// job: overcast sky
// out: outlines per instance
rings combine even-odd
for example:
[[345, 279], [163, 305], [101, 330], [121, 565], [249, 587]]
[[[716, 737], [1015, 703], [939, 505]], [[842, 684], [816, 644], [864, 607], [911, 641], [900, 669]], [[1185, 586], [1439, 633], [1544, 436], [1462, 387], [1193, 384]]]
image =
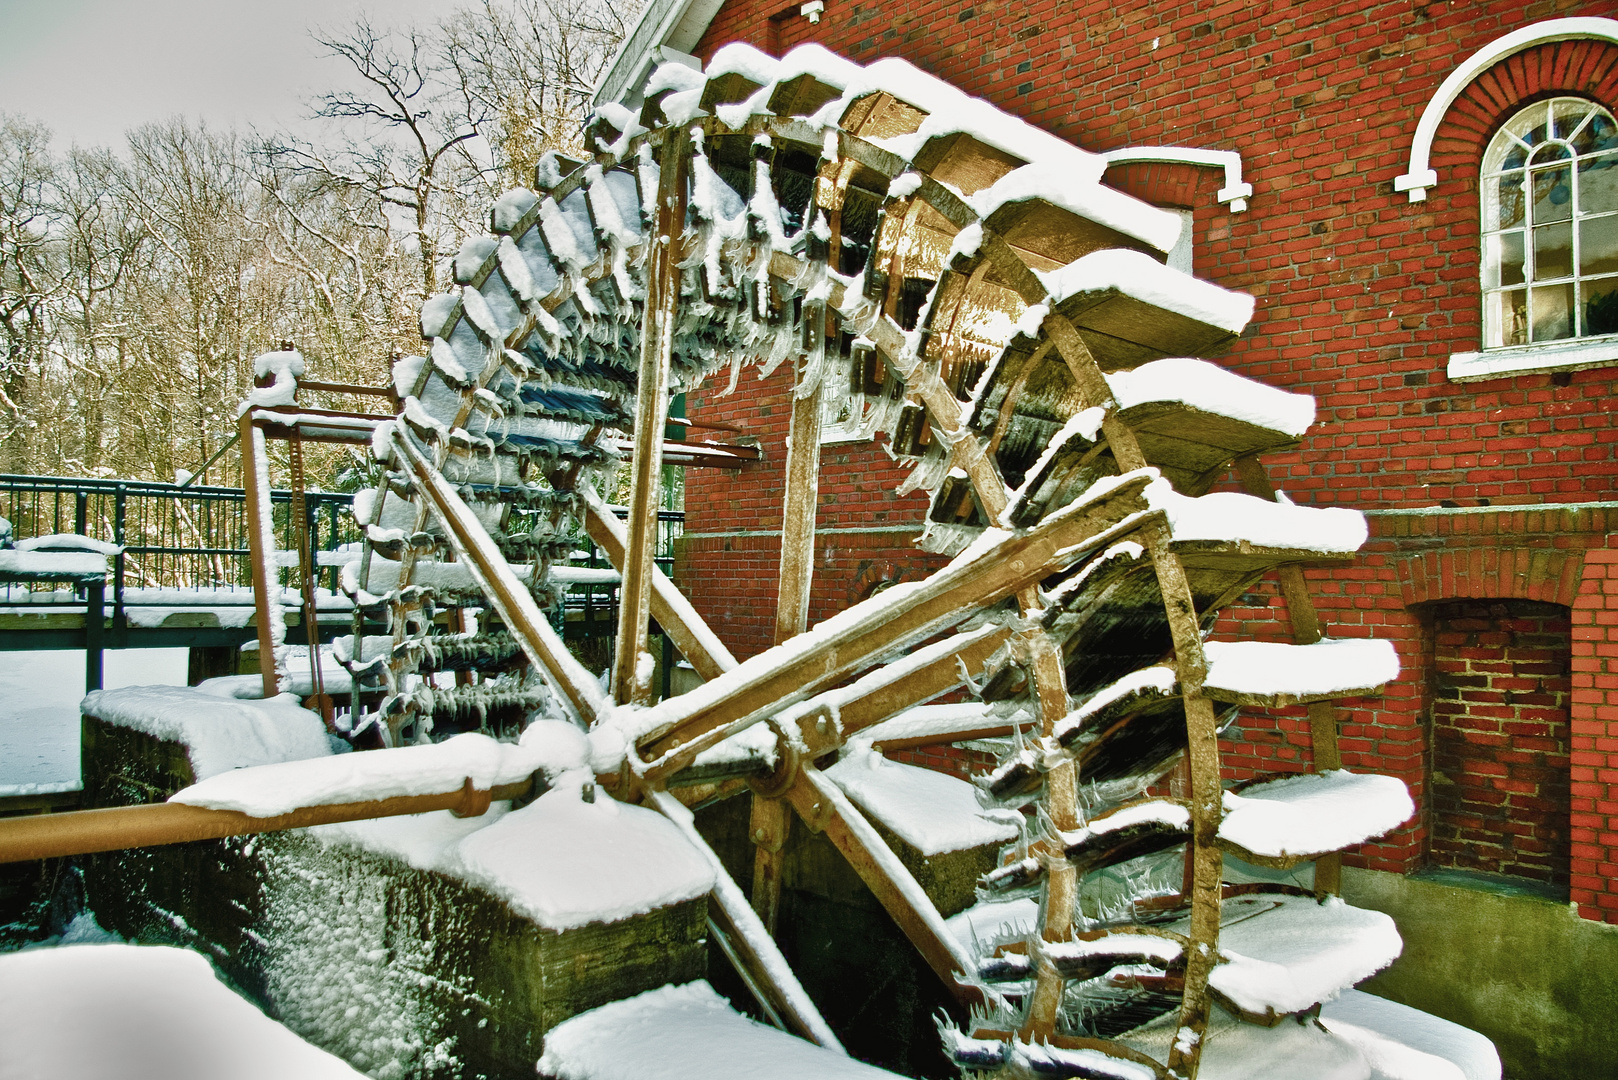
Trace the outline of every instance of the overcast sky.
[[344, 78], [346, 63], [323, 57], [309, 33], [313, 27], [341, 28], [366, 11], [378, 27], [401, 22], [431, 23], [459, 6], [456, 0], [73, 0], [0, 0], [0, 110], [43, 122], [55, 132], [58, 151], [72, 144], [121, 146], [127, 129], [179, 113], [208, 120], [209, 124], [270, 127], [296, 124], [305, 111], [304, 99]]

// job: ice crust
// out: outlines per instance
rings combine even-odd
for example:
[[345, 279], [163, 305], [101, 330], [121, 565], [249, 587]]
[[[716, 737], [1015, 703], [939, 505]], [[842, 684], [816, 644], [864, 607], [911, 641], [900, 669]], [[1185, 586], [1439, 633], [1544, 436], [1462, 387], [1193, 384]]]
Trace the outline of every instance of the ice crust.
[[285, 1080], [360, 1080], [365, 1076], [336, 1056], [304, 1042], [219, 981], [205, 957], [179, 948], [105, 943], [33, 949], [0, 956], [0, 1073], [10, 1080], [114, 1076], [131, 1080]]
[[850, 747], [841, 761], [825, 772], [859, 807], [924, 855], [930, 856], [1015, 839], [1016, 826], [981, 817], [973, 784], [947, 774], [887, 760], [867, 745]]

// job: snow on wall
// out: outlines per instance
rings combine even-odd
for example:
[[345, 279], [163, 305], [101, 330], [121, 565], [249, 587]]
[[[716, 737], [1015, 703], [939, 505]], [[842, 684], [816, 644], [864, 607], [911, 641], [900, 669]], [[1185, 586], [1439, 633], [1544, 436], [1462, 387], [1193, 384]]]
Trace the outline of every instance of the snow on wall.
[[290, 768], [293, 773], [314, 763], [307, 760], [328, 758], [331, 752], [320, 716], [302, 708], [290, 693], [259, 701], [232, 700], [204, 694], [187, 687], [153, 686], [94, 691], [81, 701], [81, 713], [97, 717], [107, 723], [139, 731], [158, 739], [185, 745], [194, 775], [200, 781], [247, 766], [269, 766], [290, 762], [304, 763]]

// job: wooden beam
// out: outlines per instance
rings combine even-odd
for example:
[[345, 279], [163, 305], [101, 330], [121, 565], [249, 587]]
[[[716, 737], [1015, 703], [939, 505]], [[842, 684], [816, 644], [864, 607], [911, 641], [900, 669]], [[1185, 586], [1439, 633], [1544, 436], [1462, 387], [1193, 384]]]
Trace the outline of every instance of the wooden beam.
[[274, 817], [253, 817], [237, 811], [208, 808], [173, 802], [21, 816], [0, 819], [0, 864], [30, 861], [294, 829], [315, 825], [421, 813], [448, 809], [463, 817], [482, 815], [493, 800], [510, 800], [531, 794], [533, 778], [487, 790], [477, 790], [469, 777], [461, 787], [449, 792], [302, 807]]
[[811, 640], [770, 650], [709, 684], [695, 702], [677, 698], [660, 704], [640, 745], [647, 762], [672, 770], [684, 767], [701, 751], [764, 717], [845, 679], [878, 658], [960, 624], [976, 612], [1071, 564], [1092, 548], [1138, 528], [1149, 511], [1141, 494], [1150, 476], [1137, 473], [1087, 501], [1062, 510], [1026, 533], [1010, 536], [970, 561], [958, 559], [916, 586], [880, 594], [841, 613], [831, 628], [818, 628]]
[[[814, 560], [824, 376], [822, 369], [826, 348], [824, 322], [829, 316], [821, 305], [808, 305], [803, 312], [803, 323], [810, 340], [808, 354], [798, 372], [793, 394], [787, 455], [774, 641], [777, 645], [806, 630]], [[813, 386], [804, 385], [805, 372], [815, 372]]]
[[941, 914], [905, 865], [837, 785], [807, 761], [802, 763], [796, 780], [785, 796], [799, 816], [814, 830], [824, 832], [875, 895], [954, 998], [965, 1008], [985, 1003], [980, 989], [960, 981], [976, 973], [976, 963], [950, 932]]
[[649, 626], [653, 558], [655, 554], [663, 438], [668, 408], [668, 385], [681, 276], [679, 264], [686, 213], [686, 180], [689, 134], [681, 127], [663, 145], [655, 219], [651, 222], [653, 250], [647, 263], [632, 467], [630, 509], [622, 577], [612, 683], [614, 701], [650, 704], [651, 687], [640, 683], [638, 672]]
[[[679, 651], [706, 682], [737, 666], [735, 658], [707, 625], [688, 600], [654, 562], [649, 570], [651, 581], [650, 612]], [[623, 574], [626, 537], [624, 526], [594, 492], [585, 495], [586, 506], [585, 523], [588, 534], [607, 556], [612, 566]]]
[[488, 535], [452, 486], [448, 484], [401, 426], [394, 427], [391, 441], [398, 459], [426, 506], [440, 523], [458, 559], [467, 563], [475, 580], [537, 670], [542, 673], [577, 719], [591, 724], [605, 714], [608, 704], [594, 676], [572, 655]]
[[250, 413], [244, 413], [239, 420], [239, 433], [243, 458], [243, 479], [248, 527], [249, 553], [252, 571], [263, 698], [268, 699], [279, 695], [281, 667], [276, 654], [278, 638], [284, 640], [285, 624], [276, 590], [279, 584], [274, 559], [276, 547], [271, 515], [271, 487], [268, 474], [267, 448], [263, 430], [254, 423]]
[[664, 790], [649, 790], [644, 794], [649, 805], [667, 817], [710, 864], [716, 879], [711, 895], [715, 920], [726, 937], [748, 984], [764, 994], [766, 1007], [782, 1019], [787, 1029], [811, 1042], [840, 1053], [846, 1053], [791, 970], [784, 957], [728, 873], [718, 855], [696, 829], [692, 814], [676, 797]]

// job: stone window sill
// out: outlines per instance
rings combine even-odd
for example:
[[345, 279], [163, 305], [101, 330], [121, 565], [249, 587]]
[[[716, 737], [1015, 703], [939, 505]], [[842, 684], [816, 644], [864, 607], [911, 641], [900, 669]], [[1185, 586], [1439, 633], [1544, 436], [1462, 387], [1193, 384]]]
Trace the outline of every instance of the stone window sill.
[[1618, 364], [1618, 334], [1605, 337], [1544, 345], [1518, 346], [1450, 354], [1447, 371], [1449, 379], [1456, 382], [1466, 382], [1524, 374], [1577, 370]]

